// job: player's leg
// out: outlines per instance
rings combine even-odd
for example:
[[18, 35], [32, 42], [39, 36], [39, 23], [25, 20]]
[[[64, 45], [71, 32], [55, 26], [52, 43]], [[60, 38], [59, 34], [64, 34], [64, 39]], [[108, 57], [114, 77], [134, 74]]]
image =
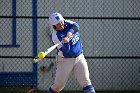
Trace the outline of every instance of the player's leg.
[[68, 79], [70, 73], [71, 73], [73, 66], [73, 61], [70, 59], [65, 59], [61, 58], [61, 60], [59, 57], [59, 61], [57, 65], [57, 71], [56, 69], [55, 79], [53, 85], [49, 88], [48, 92], [49, 90], [49, 93], [59, 93], [64, 87]]
[[75, 66], [73, 71], [75, 76], [80, 84], [83, 88], [83, 91], [86, 93], [95, 93], [95, 91], [94, 87], [91, 83], [89, 76], [89, 72], [87, 63], [85, 58], [84, 55], [80, 55], [77, 59], [77, 62]]

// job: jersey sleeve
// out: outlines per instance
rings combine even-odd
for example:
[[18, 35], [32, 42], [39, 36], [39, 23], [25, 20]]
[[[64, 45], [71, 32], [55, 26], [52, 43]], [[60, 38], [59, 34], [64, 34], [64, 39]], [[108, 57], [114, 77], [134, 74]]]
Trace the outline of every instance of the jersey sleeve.
[[[51, 39], [53, 43], [53, 44], [57, 44], [57, 43], [61, 42], [58, 38], [55, 31], [53, 31], [51, 35]], [[62, 44], [61, 44], [56, 48], [59, 49], [62, 47]]]
[[68, 53], [70, 50], [70, 46], [69, 42], [67, 43], [63, 43], [62, 47], [59, 49], [63, 52]]
[[[69, 52], [70, 50], [70, 46], [69, 42], [67, 43], [63, 43], [62, 41], [62, 45], [60, 49], [62, 52]], [[65, 37], [66, 36], [62, 37], [63, 36], [59, 33], [58, 32], [57, 36], [60, 42], [61, 41], [63, 40], [61, 39]]]
[[[51, 36], [53, 43], [56, 44], [62, 41], [62, 37], [63, 38], [61, 34], [59, 33], [53, 32]], [[61, 42], [63, 43], [57, 47], [58, 51], [67, 52], [71, 51], [70, 50], [70, 44], [69, 43], [65, 43]]]
[[69, 32], [74, 33], [78, 32], [80, 29], [79, 25], [77, 24], [79, 23], [74, 23], [70, 29], [69, 28]]

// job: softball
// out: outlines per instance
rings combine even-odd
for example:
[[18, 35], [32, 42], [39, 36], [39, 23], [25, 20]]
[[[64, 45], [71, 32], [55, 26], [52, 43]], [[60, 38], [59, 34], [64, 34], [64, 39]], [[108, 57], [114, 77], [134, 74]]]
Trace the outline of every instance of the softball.
[[38, 58], [41, 59], [43, 59], [45, 57], [45, 53], [43, 52], [39, 52], [38, 54]]

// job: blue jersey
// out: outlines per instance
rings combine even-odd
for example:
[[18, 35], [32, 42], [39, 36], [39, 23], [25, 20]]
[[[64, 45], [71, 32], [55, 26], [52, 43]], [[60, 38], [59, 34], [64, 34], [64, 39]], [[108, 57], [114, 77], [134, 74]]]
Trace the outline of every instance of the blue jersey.
[[83, 47], [80, 39], [80, 35], [78, 31], [79, 31], [79, 25], [75, 22], [69, 20], [65, 20], [65, 22], [64, 29], [61, 31], [53, 31], [52, 35], [50, 36], [52, 36], [52, 40], [54, 44], [61, 42], [64, 37], [66, 37], [68, 32], [72, 32], [73, 33], [73, 37], [71, 39], [68, 43], [63, 43], [57, 47], [58, 51], [58, 53], [57, 53], [60, 57], [69, 58], [70, 58], [80, 55], [83, 51], [82, 47]]

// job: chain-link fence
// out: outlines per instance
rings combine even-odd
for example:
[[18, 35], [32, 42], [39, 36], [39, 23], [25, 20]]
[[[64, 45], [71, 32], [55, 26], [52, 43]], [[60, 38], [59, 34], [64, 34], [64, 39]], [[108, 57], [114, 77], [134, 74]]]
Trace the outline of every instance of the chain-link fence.
[[[80, 33], [84, 48], [84, 53], [86, 57], [88, 64], [90, 73], [90, 77], [94, 85], [97, 92], [100, 91], [140, 91], [140, 32], [140, 0], [0, 0], [0, 64], [0, 93], [29, 93], [33, 92], [38, 93], [44, 93], [52, 85], [55, 73], [55, 50], [51, 53], [40, 63], [32, 64], [32, 57], [36, 56], [39, 51], [43, 51], [53, 45], [50, 39], [50, 34], [52, 30], [48, 23], [48, 17], [50, 13], [55, 11], [59, 12], [66, 18], [77, 22], [80, 26]], [[77, 91], [76, 93], [82, 90], [75, 78], [71, 75], [63, 91]]]

